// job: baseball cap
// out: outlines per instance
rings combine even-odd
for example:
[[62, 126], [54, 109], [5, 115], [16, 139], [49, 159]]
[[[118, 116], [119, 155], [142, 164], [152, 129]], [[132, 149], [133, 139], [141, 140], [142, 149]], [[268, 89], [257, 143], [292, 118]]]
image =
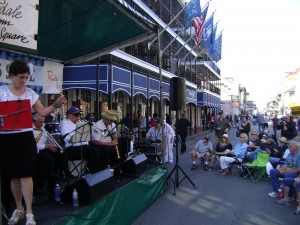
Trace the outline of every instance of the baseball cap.
[[208, 135], [207, 134], [204, 138], [204, 139], [209, 140], [210, 140], [210, 136]]
[[80, 113], [80, 109], [74, 106], [72, 106], [68, 109], [67, 114], [69, 114]]
[[160, 117], [156, 117], [154, 120], [154, 124], [160, 124], [161, 122], [161, 118]]

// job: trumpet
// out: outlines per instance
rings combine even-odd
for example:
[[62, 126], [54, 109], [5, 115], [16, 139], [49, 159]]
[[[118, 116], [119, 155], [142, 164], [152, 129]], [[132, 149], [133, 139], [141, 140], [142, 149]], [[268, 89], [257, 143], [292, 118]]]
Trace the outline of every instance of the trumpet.
[[48, 131], [45, 131], [47, 135], [49, 142], [53, 144], [59, 149], [61, 155], [62, 154], [64, 153], [64, 149], [55, 139]]

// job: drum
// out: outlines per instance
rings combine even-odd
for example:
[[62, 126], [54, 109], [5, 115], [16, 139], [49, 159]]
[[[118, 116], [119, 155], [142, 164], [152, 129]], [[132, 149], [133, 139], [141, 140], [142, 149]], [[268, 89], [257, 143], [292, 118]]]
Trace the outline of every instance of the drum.
[[45, 123], [45, 130], [49, 132], [50, 134], [55, 133], [59, 133], [61, 132], [60, 125], [58, 122], [48, 122], [50, 123]]

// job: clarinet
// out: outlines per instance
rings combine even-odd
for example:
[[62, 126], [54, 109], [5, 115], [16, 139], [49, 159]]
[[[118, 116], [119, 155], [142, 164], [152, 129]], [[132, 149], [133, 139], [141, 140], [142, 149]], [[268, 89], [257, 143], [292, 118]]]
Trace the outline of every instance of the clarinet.
[[[115, 147], [115, 149], [117, 154], [117, 158], [120, 159], [120, 154], [118, 146], [118, 143]], [[114, 138], [114, 141], [118, 142], [118, 139], [116, 135]]]

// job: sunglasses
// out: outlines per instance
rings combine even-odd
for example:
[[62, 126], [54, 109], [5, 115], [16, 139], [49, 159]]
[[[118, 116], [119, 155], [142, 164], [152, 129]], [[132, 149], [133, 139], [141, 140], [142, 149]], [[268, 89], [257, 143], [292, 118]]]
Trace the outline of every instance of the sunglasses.
[[257, 135], [257, 133], [252, 133], [252, 135]]
[[77, 117], [78, 116], [82, 115], [79, 113], [73, 113], [72, 115]]

